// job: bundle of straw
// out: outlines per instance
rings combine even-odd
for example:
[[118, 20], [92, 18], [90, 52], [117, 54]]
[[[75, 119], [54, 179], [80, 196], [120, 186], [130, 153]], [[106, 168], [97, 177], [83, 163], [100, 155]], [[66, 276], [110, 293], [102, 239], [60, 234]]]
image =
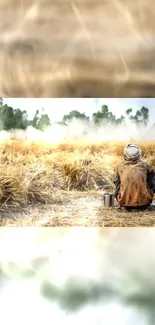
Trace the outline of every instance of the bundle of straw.
[[66, 182], [69, 190], [81, 190], [79, 191], [88, 190], [99, 189], [113, 181], [113, 175], [111, 175], [111, 170], [107, 169], [101, 162], [96, 159], [92, 159], [91, 161], [87, 160], [80, 161], [73, 161], [69, 163], [65, 163], [61, 165], [61, 166], [64, 176]]
[[25, 182], [22, 171], [16, 166], [13, 166], [5, 164], [0, 164], [0, 205], [20, 205], [26, 202], [27, 198], [27, 190]]
[[53, 168], [41, 163], [37, 162], [28, 167], [24, 167], [25, 176], [25, 180], [27, 188], [28, 196], [28, 201], [33, 202], [50, 203], [54, 203], [60, 201], [61, 201], [59, 189], [63, 190], [65, 187], [64, 181], [59, 171]]

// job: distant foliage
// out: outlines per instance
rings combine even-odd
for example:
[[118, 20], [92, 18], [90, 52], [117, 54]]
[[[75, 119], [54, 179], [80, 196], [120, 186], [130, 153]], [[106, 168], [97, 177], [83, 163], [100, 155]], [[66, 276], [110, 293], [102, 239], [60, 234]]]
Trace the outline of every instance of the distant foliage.
[[127, 111], [126, 109], [126, 114], [132, 123], [134, 123], [139, 126], [139, 125], [146, 126], [147, 126], [149, 119], [149, 109], [143, 106], [139, 111], [138, 109], [135, 115], [132, 115], [132, 110], [130, 107]]
[[62, 121], [64, 124], [68, 124], [70, 122], [74, 119], [77, 119], [83, 121], [89, 121], [89, 117], [85, 115], [87, 114], [83, 113], [78, 112], [80, 111], [75, 110], [71, 111], [68, 115], [64, 115]]
[[[106, 124], [115, 125], [119, 125], [124, 124], [128, 120], [137, 126], [147, 126], [149, 121], [149, 109], [144, 106], [134, 114], [132, 108], [127, 109], [124, 116], [116, 117], [109, 109], [107, 105], [102, 105], [101, 109], [93, 113], [92, 117], [88, 117], [85, 113], [81, 113], [77, 110], [73, 110], [67, 115], [63, 115], [62, 121], [58, 121], [57, 124], [66, 126], [70, 124], [75, 119], [83, 122], [92, 123], [96, 125], [108, 125]], [[52, 123], [48, 115], [44, 113], [44, 108], [41, 112], [37, 109], [32, 120], [29, 120], [26, 110], [21, 110], [20, 108], [14, 109], [3, 102], [3, 98], [0, 98], [0, 131], [3, 130], [7, 131], [13, 129], [19, 129], [26, 130], [28, 126], [32, 126], [34, 128], [38, 130], [43, 131], [48, 127], [52, 126]]]
[[1, 97], [0, 102], [0, 130], [4, 130], [7, 131], [13, 129], [17, 129], [26, 130], [28, 126], [32, 126], [37, 129], [41, 131], [43, 131], [52, 124], [51, 123], [49, 116], [46, 114], [44, 114], [44, 109], [41, 115], [38, 109], [36, 111], [32, 120], [29, 120], [28, 117], [26, 110], [22, 111], [21, 109], [14, 109], [6, 104], [3, 103], [3, 99]]
[[93, 120], [95, 124], [99, 124], [103, 123], [107, 124], [107, 123], [115, 125], [121, 124], [125, 119], [124, 115], [119, 118], [115, 118], [117, 117], [111, 112], [109, 110], [107, 105], [103, 105], [101, 108], [101, 110], [96, 112], [97, 113], [93, 113]]

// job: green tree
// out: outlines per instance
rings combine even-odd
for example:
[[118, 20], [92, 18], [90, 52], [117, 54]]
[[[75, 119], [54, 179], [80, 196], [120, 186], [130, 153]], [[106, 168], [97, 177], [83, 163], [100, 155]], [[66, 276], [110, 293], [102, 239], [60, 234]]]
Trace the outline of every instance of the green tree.
[[125, 119], [126, 118], [122, 115], [120, 118], [116, 118], [116, 116], [111, 112], [109, 110], [107, 105], [103, 105], [101, 108], [101, 110], [94, 113], [93, 112], [92, 119], [95, 124], [107, 124], [107, 123], [115, 125], [121, 124]]
[[44, 131], [46, 128], [51, 126], [51, 122], [49, 116], [46, 114], [42, 114], [38, 121], [37, 128], [38, 129], [41, 131]]
[[132, 114], [133, 112], [131, 108], [130, 107], [127, 111], [126, 109], [126, 114], [130, 121], [138, 126], [146, 126], [148, 125], [149, 117], [149, 109], [143, 106], [139, 111], [138, 109], [135, 115]]
[[105, 122], [107, 122], [109, 118], [109, 112], [108, 107], [107, 105], [103, 105], [101, 108], [101, 110], [94, 113], [93, 112], [92, 118], [94, 123], [97, 124]]
[[2, 126], [3, 130], [6, 130], [7, 131], [13, 128], [14, 128], [15, 124], [15, 121], [14, 112], [13, 108], [5, 104], [0, 107], [0, 118], [2, 122]]
[[69, 123], [74, 119], [76, 119], [84, 121], [89, 121], [89, 117], [85, 115], [87, 114], [83, 113], [78, 112], [80, 111], [75, 110], [71, 111], [68, 115], [64, 115], [62, 121], [64, 124], [68, 124]]
[[3, 105], [3, 100], [0, 100], [0, 130], [5, 130], [7, 131], [11, 129], [26, 129], [29, 124], [27, 113], [26, 111], [22, 111], [19, 109], [15, 109], [15, 110], [11, 107], [7, 105], [8, 104]]
[[14, 112], [14, 117], [15, 123], [14, 128], [17, 129], [21, 129], [25, 130], [28, 127], [29, 123], [27, 112], [25, 111], [26, 110], [22, 111], [19, 109], [15, 109]]
[[146, 127], [148, 125], [149, 119], [149, 109], [143, 106], [141, 109], [141, 112], [142, 122]]
[[[30, 125], [35, 128], [41, 131], [44, 131], [47, 127], [51, 126], [51, 122], [49, 116], [46, 114], [41, 114], [41, 116], [39, 110], [36, 110], [35, 114], [32, 120], [29, 125]], [[44, 109], [42, 109], [42, 112], [44, 112]]]
[[35, 128], [37, 128], [37, 127], [39, 120], [39, 110], [37, 109], [33, 118], [31, 122], [30, 120], [30, 125]]
[[132, 112], [132, 108], [130, 108], [125, 111], [127, 112], [125, 112], [128, 117], [130, 117], [130, 115]]

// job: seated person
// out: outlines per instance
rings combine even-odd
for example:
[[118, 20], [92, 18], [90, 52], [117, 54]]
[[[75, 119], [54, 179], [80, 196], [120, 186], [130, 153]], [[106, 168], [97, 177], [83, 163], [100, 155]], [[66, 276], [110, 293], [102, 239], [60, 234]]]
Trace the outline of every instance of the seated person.
[[124, 209], [129, 210], [134, 208], [143, 210], [148, 208], [152, 202], [155, 191], [155, 174], [153, 168], [148, 164], [141, 159], [141, 149], [137, 145], [133, 144], [129, 144], [124, 150], [124, 162], [120, 163], [117, 167], [117, 172], [114, 183], [116, 187], [115, 197], [120, 205], [120, 208], [124, 206]]

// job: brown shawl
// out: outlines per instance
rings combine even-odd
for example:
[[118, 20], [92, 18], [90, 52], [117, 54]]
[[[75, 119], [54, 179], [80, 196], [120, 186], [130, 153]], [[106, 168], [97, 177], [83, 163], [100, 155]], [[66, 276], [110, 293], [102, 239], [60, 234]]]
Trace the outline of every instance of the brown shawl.
[[131, 161], [127, 161], [119, 164], [117, 168], [117, 173], [120, 179], [120, 189], [117, 198], [118, 203], [122, 206], [129, 206], [133, 207], [146, 205], [150, 203], [152, 201], [154, 193], [153, 192], [148, 186], [147, 183], [147, 175], [152, 172], [153, 172], [153, 169], [145, 162], [141, 160], [136, 162]]

